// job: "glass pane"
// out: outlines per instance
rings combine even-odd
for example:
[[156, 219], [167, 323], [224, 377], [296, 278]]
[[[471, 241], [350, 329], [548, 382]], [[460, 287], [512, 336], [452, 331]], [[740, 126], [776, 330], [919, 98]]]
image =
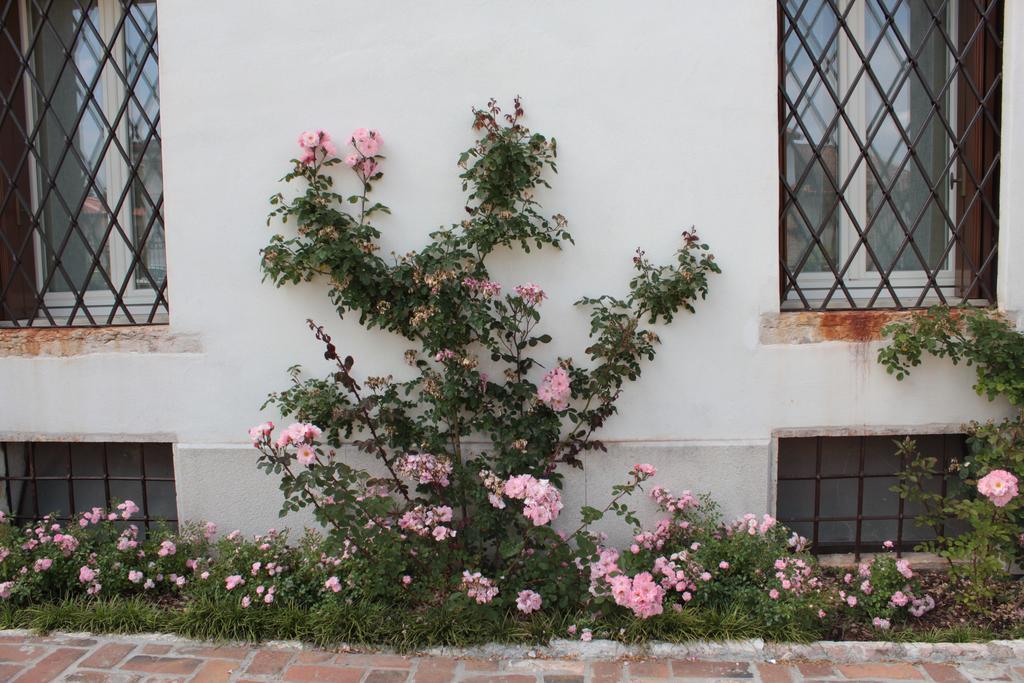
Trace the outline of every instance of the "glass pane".
[[797, 29], [790, 34], [784, 46], [784, 89], [788, 102], [785, 107], [788, 120], [784, 122], [785, 181], [793, 195], [793, 204], [784, 217], [786, 263], [791, 270], [804, 263], [800, 270], [805, 273], [829, 271], [826, 255], [834, 262], [839, 252], [838, 203], [833, 183], [838, 175], [838, 130], [836, 120], [837, 108], [827, 89], [838, 90], [838, 43], [836, 39], [837, 19], [826, 0], [787, 0], [784, 4]]
[[67, 517], [71, 514], [68, 481], [41, 480], [36, 482], [36, 489], [38, 493], [40, 516], [55, 512], [57, 516]]
[[778, 518], [783, 520], [813, 517], [814, 509], [814, 480], [802, 481], [779, 481], [778, 486], [777, 511]]
[[145, 461], [146, 477], [156, 477], [173, 478], [174, 474], [173, 463], [172, 449], [170, 444], [143, 444], [143, 450]]
[[897, 538], [898, 524], [898, 520], [865, 520], [862, 525], [861, 538], [863, 543], [879, 545], [885, 541], [891, 541], [895, 542]]
[[126, 500], [133, 500], [141, 509], [143, 506], [143, 490], [141, 481], [121, 481], [115, 480], [110, 482], [110, 489], [112, 502], [116, 504]]
[[856, 538], [856, 521], [844, 521], [842, 522], [822, 522], [819, 526], [819, 532], [820, 536], [817, 542], [821, 550], [827, 550], [828, 543], [847, 543], [852, 544]]
[[867, 516], [897, 516], [899, 509], [899, 495], [890, 489], [898, 483], [898, 479], [894, 477], [869, 477], [864, 479], [864, 491], [863, 514]]
[[35, 472], [36, 477], [66, 477], [69, 473], [69, 445], [65, 443], [35, 443], [32, 448]]
[[[912, 2], [887, 0], [865, 3], [865, 51], [877, 45], [868, 63], [877, 83], [864, 79], [867, 132], [861, 138], [870, 140], [868, 157], [879, 177], [867, 169], [867, 221], [875, 220], [868, 233], [868, 240], [885, 270], [895, 263], [895, 271], [917, 271], [947, 267], [949, 256], [945, 249], [951, 235], [945, 217], [949, 207], [949, 138], [943, 121], [951, 117], [949, 89], [943, 90], [949, 73], [949, 54], [942, 34], [949, 31], [946, 0], [916, 0]], [[910, 232], [920, 257], [907, 242], [906, 233]], [[916, 57], [916, 69], [912, 68], [908, 54]], [[868, 258], [868, 270], [878, 270]], [[912, 147], [917, 161], [910, 157]]]
[[105, 449], [103, 443], [80, 443], [71, 445], [71, 457], [74, 476], [104, 476], [104, 469]]
[[860, 468], [860, 458], [862, 441], [861, 437], [831, 437], [822, 439], [822, 475], [858, 475]]
[[147, 482], [147, 501], [149, 509], [149, 516], [153, 518], [176, 519], [177, 515], [175, 487], [173, 482]]
[[857, 510], [858, 479], [843, 479], [821, 480], [820, 485], [821, 489], [820, 512], [821, 517], [855, 517]]
[[76, 512], [83, 512], [89, 510], [94, 507], [107, 508], [105, 489], [103, 481], [87, 480], [79, 480], [73, 482], [73, 487], [75, 502]]
[[135, 243], [142, 246], [142, 260], [146, 271], [137, 268], [134, 274], [136, 286], [142, 288], [161, 287], [166, 277], [164, 228], [160, 210], [162, 195], [162, 172], [159, 109], [158, 51], [156, 40], [157, 32], [157, 13], [155, 0], [132, 3], [125, 25], [125, 48], [127, 83], [133, 84], [128, 109], [128, 148], [131, 156], [130, 163], [136, 170], [131, 192], [131, 219]]
[[53, 276], [47, 291], [65, 292], [105, 288], [103, 278], [91, 268], [96, 254], [102, 269], [110, 271], [109, 245], [104, 236], [112, 219], [106, 203], [107, 167], [104, 148], [111, 130], [101, 110], [105, 94], [102, 73], [103, 42], [99, 33], [100, 15], [96, 2], [79, 3], [75, 0], [56, 0], [45, 5], [43, 15], [39, 4], [33, 3], [33, 27], [40, 33], [33, 54], [37, 85], [35, 95], [36, 121], [39, 131], [37, 170], [38, 181], [37, 202], [42, 206], [44, 242], [44, 277]]
[[111, 476], [142, 477], [142, 444], [112, 443], [107, 445], [109, 472]]
[[779, 441], [779, 448], [778, 465], [780, 478], [815, 476], [816, 470], [817, 438], [786, 438]]

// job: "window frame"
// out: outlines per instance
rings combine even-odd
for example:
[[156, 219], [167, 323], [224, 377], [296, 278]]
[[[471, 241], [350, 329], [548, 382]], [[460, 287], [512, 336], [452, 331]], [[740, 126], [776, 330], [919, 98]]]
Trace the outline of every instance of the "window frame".
[[[825, 44], [827, 53], [835, 52], [836, 81], [827, 103], [835, 109], [827, 137], [836, 137], [836, 172], [825, 171], [826, 186], [836, 195], [828, 212], [837, 214], [838, 247], [831, 266], [821, 271], [805, 271], [809, 257], [825, 251], [826, 223], [815, 224], [802, 210], [799, 195], [815, 165], [825, 168], [821, 155], [827, 145], [825, 135], [810, 136], [801, 112], [813, 92], [829, 86], [828, 63], [806, 43], [810, 27], [795, 28], [810, 4], [806, 1], [792, 17], [787, 11], [787, 0], [778, 0], [780, 218], [780, 310], [835, 310], [920, 308], [946, 301], [983, 305], [995, 304], [995, 245], [969, 276], [975, 277], [964, 287], [961, 266], [973, 226], [965, 216], [976, 207], [976, 196], [964, 207], [967, 168], [963, 159], [972, 155], [978, 131], [973, 119], [961, 130], [962, 105], [972, 92], [960, 93], [963, 80], [975, 67], [976, 53], [991, 49], [985, 41], [1002, 39], [1002, 1], [982, 0], [977, 9], [977, 33], [964, 43], [961, 26], [965, 0], [950, 0], [943, 5], [946, 27], [939, 29], [948, 82], [939, 93], [926, 93], [933, 106], [926, 117], [945, 126], [942, 172], [944, 205], [930, 198], [941, 194], [927, 178], [929, 200], [923, 211], [939, 209], [946, 240], [942, 268], [934, 270], [897, 270], [898, 263], [922, 236], [927, 221], [898, 219], [901, 231], [913, 235], [892, 260], [873, 262], [870, 242], [862, 239], [866, 231], [876, 230], [881, 209], [867, 211], [868, 181], [874, 175], [867, 168], [870, 155], [857, 144], [875, 139], [879, 126], [890, 117], [894, 97], [919, 74], [915, 68], [901, 67], [896, 79], [885, 89], [872, 74], [870, 42], [866, 40], [868, 11], [875, 11], [877, 23], [881, 0], [827, 0], [821, 10], [840, 14], [839, 22]], [[810, 141], [814, 157], [799, 171], [800, 183], [790, 189], [787, 175], [789, 131], [794, 127]], [[813, 75], [794, 81], [801, 93], [791, 100], [788, 48], [791, 40], [798, 41], [797, 51], [809, 58]], [[799, 263], [788, 263], [789, 214], [799, 212], [803, 239]], [[980, 160], [982, 178], [972, 186], [985, 203], [989, 194], [998, 195], [997, 180], [989, 179], [984, 167], [999, 169], [998, 150], [991, 161]], [[912, 140], [909, 129], [902, 127], [899, 132], [902, 151], [900, 171], [913, 167], [914, 150], [921, 139]], [[999, 118], [998, 96], [990, 101], [987, 82], [982, 82], [982, 99], [976, 97], [978, 112]], [[866, 107], [867, 88], [886, 93], [871, 123]], [[998, 210], [994, 218], [982, 216], [977, 220], [994, 233], [998, 231]], [[915, 49], [902, 45], [897, 53], [905, 66]], [[1002, 64], [998, 65], [991, 89], [1001, 88]], [[882, 207], [888, 206], [895, 177], [884, 192]], [[940, 97], [945, 111], [934, 111]], [[896, 39], [879, 36], [880, 44]], [[933, 20], [926, 35], [937, 29]], [[998, 125], [993, 124], [995, 139], [999, 136]], [[901, 42], [907, 37], [897, 31]]]

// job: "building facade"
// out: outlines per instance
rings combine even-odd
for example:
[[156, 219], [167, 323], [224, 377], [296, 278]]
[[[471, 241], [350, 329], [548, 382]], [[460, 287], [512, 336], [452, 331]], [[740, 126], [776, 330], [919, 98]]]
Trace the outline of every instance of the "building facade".
[[1005, 416], [1009, 406], [974, 395], [972, 369], [931, 360], [900, 383], [876, 363], [880, 326], [912, 309], [942, 302], [992, 306], [1017, 323], [1024, 308], [1024, 239], [1016, 225], [1024, 213], [1024, 100], [1024, 8], [1015, 0], [786, 0], [615, 2], [397, 2], [229, 0], [5, 0], [0, 55], [0, 424], [7, 509], [18, 517], [103, 503], [106, 498], [144, 498], [151, 517], [207, 519], [252, 533], [279, 524], [277, 484], [257, 469], [247, 427], [271, 415], [259, 409], [269, 391], [286, 388], [291, 364], [326, 373], [322, 352], [304, 324], [308, 317], [324, 324], [366, 375], [400, 371], [406, 341], [338, 319], [320, 281], [278, 289], [262, 281], [258, 252], [282, 225], [266, 226], [269, 196], [279, 191], [299, 131], [317, 126], [339, 134], [364, 125], [382, 131], [387, 160], [376, 194], [393, 212], [380, 221], [384, 251], [420, 248], [431, 230], [461, 220], [465, 202], [455, 161], [472, 142], [470, 107], [522, 95], [530, 128], [558, 138], [559, 173], [539, 201], [567, 217], [576, 243], [558, 252], [500, 254], [491, 273], [504, 282], [537, 281], [549, 293], [543, 325], [554, 338], [551, 355], [583, 357], [589, 318], [572, 303], [581, 296], [623, 292], [638, 245], [654, 260], [671, 256], [683, 230], [695, 225], [722, 267], [706, 303], [662, 330], [659, 356], [629, 388], [603, 434], [610, 451], [588, 455], [585, 470], [568, 476], [565, 510], [604, 502], [612, 485], [633, 462], [652, 462], [666, 487], [710, 492], [729, 514], [776, 512], [825, 548], [840, 550], [914, 537], [892, 492], [893, 435], [914, 434], [949, 458], [956, 455], [964, 422]]

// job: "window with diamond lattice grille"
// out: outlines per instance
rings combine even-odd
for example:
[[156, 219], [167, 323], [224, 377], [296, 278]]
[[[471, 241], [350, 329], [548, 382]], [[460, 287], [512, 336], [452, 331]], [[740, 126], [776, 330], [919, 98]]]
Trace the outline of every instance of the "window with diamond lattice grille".
[[167, 311], [158, 79], [157, 13], [156, 0], [0, 0], [0, 326], [37, 326], [116, 325], [166, 322]]
[[779, 0], [780, 233], [782, 309], [914, 308], [939, 303], [995, 303], [1003, 2], [999, 0]]

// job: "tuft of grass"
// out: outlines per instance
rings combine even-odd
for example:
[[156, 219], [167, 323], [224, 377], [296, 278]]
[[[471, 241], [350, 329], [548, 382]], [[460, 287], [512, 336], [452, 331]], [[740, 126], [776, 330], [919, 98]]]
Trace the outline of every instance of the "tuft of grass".
[[167, 630], [169, 613], [150, 603], [137, 598], [116, 598], [106, 601], [86, 601], [69, 599], [56, 603], [33, 605], [19, 609], [5, 609], [0, 619], [6, 628], [27, 628], [38, 632], [63, 631], [82, 631], [124, 634]]
[[956, 626], [921, 630], [904, 629], [887, 634], [886, 640], [890, 640], [896, 642], [959, 643], [982, 642], [1009, 636], [1006, 634], [1000, 634], [988, 628], [971, 626]]
[[[825, 636], [820, 625], [792, 623], [767, 624], [742, 609], [670, 612], [643, 621], [624, 615], [602, 618], [580, 613], [539, 613], [527, 618], [513, 612], [498, 617], [484, 610], [447, 606], [411, 611], [380, 604], [327, 604], [312, 609], [286, 603], [269, 608], [243, 609], [236, 601], [198, 600], [181, 607], [161, 607], [137, 598], [104, 600], [68, 600], [19, 608], [0, 604], [0, 628], [24, 628], [43, 633], [57, 630], [126, 634], [142, 632], [161, 632], [208, 641], [235, 641], [298, 640], [324, 647], [341, 644], [390, 648], [402, 652], [438, 646], [465, 647], [490, 643], [517, 644], [544, 644], [556, 638], [567, 638], [569, 625], [592, 629], [595, 637], [615, 639], [631, 645], [655, 640], [676, 643], [760, 638], [776, 642], [807, 642]], [[965, 626], [927, 631], [904, 629], [887, 634], [895, 642], [976, 642], [1015, 635]]]

